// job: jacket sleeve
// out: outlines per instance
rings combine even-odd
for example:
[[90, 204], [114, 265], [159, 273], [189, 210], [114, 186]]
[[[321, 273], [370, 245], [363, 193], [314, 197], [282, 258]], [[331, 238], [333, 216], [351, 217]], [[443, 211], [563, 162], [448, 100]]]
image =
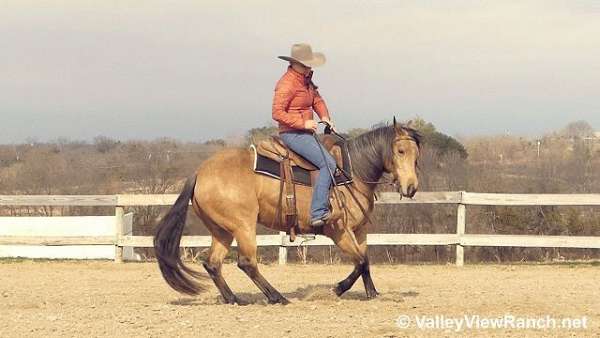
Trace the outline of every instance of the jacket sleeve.
[[272, 107], [272, 118], [276, 121], [289, 127], [296, 129], [304, 129], [304, 121], [302, 118], [301, 114], [288, 114], [287, 110], [289, 105], [295, 94], [295, 91], [289, 86], [284, 83], [280, 83], [276, 86]]
[[315, 90], [315, 93], [313, 103], [313, 108], [321, 120], [325, 119], [330, 119], [330, 115], [328, 109], [324, 100], [321, 96], [317, 90]]

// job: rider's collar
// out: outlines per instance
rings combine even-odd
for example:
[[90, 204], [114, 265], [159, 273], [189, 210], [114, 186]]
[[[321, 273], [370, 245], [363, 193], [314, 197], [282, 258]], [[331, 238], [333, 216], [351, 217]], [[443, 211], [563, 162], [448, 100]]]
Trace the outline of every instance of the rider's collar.
[[290, 66], [288, 66], [288, 71], [295, 76], [298, 80], [302, 81], [305, 85], [307, 85], [312, 82], [312, 78], [314, 71], [312, 70], [307, 74], [305, 75], [297, 71]]

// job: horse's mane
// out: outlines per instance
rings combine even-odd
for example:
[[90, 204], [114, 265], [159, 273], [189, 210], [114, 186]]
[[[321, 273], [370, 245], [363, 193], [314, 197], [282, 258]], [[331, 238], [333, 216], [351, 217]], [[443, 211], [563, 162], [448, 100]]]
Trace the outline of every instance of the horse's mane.
[[[366, 181], [376, 181], [382, 176], [384, 165], [384, 159], [392, 157], [392, 143], [396, 135], [396, 132], [393, 125], [389, 124], [380, 124], [371, 128], [371, 130], [353, 138], [348, 141], [348, 145], [354, 172], [362, 179]], [[401, 127], [410, 137], [414, 139], [419, 149], [421, 145], [421, 134], [416, 130], [407, 126], [401, 125]]]

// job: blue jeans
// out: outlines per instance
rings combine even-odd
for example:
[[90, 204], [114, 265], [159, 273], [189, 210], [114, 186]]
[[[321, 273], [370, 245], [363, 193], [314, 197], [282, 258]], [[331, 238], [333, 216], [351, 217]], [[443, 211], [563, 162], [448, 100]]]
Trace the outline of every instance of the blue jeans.
[[[329, 209], [329, 191], [332, 181], [328, 168], [334, 173], [337, 166], [335, 160], [328, 151], [324, 148], [320, 142], [317, 142], [312, 134], [304, 132], [285, 132], [280, 134], [280, 137], [287, 146], [295, 152], [319, 168], [319, 174], [313, 192], [311, 204], [311, 219], [319, 219], [326, 215]], [[319, 150], [319, 146], [323, 149], [323, 153]], [[325, 158], [323, 156], [324, 152]]]

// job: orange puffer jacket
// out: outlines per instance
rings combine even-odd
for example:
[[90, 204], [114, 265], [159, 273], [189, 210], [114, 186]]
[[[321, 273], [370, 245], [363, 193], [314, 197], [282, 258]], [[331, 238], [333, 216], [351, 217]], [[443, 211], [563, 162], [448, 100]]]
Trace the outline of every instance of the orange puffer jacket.
[[316, 87], [312, 81], [312, 72], [306, 76], [289, 67], [287, 71], [278, 82], [275, 89], [275, 93], [272, 106], [272, 116], [279, 124], [279, 132], [298, 130], [304, 130], [304, 125], [305, 121], [313, 119], [313, 109], [321, 119], [330, 119], [329, 113], [325, 102], [318, 92]]

